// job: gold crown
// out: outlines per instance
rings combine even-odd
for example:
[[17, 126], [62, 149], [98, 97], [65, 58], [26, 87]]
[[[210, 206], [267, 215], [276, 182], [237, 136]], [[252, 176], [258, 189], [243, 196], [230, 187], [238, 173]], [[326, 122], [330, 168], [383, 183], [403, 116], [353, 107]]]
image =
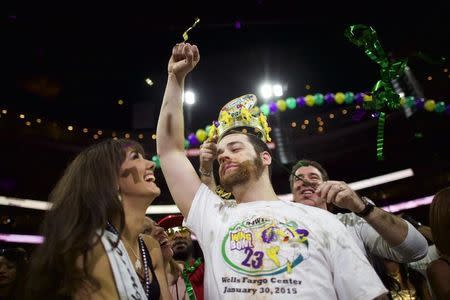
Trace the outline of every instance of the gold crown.
[[257, 101], [256, 95], [251, 94], [246, 94], [230, 101], [220, 110], [218, 121], [213, 123], [213, 124], [210, 128], [208, 135], [211, 141], [217, 135], [218, 141], [229, 131], [234, 130], [252, 133], [251, 130], [261, 139], [265, 142], [270, 142], [271, 140], [269, 133], [271, 129], [268, 125], [266, 117], [255, 105]]

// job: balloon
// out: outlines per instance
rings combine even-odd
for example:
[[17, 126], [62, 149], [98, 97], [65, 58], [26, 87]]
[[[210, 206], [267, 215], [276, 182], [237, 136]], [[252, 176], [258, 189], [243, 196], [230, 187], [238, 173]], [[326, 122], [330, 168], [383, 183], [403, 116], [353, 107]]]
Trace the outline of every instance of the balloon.
[[366, 102], [372, 101], [373, 100], [372, 95], [365, 94], [363, 97], [363, 100]]
[[277, 112], [277, 107], [276, 103], [273, 102], [269, 103], [270, 114], [271, 112], [272, 114]]
[[356, 103], [357, 104], [362, 104], [364, 100], [364, 93], [357, 93], [354, 98], [354, 100]]
[[443, 101], [439, 101], [441, 102], [436, 103], [435, 111], [439, 113], [441, 113], [445, 111], [445, 103]]
[[206, 131], [202, 129], [198, 129], [196, 132], [196, 136], [198, 140], [198, 141], [202, 143], [207, 137], [207, 133]]
[[189, 144], [191, 147], [197, 147], [201, 144], [200, 143], [195, 134], [194, 133], [190, 133], [192, 134], [189, 134], [188, 138]]
[[155, 155], [152, 157], [152, 160], [155, 164], [156, 168], [160, 168], [160, 163], [159, 156]]
[[434, 111], [436, 107], [436, 105], [435, 101], [430, 99], [430, 100], [425, 101], [424, 105], [424, 109], [430, 112]]
[[323, 105], [324, 101], [324, 97], [321, 93], [317, 93], [314, 95], [315, 103], [315, 104], [321, 106], [319, 105]]
[[261, 112], [266, 116], [268, 116], [270, 112], [270, 110], [268, 104], [262, 104], [260, 107]]
[[305, 106], [306, 102], [304, 97], [298, 97], [296, 100], [298, 106], [301, 107]]
[[413, 96], [410, 96], [406, 97], [406, 104], [408, 107], [412, 107], [415, 106], [416, 103]]
[[402, 106], [406, 105], [406, 98], [402, 97], [400, 99], [400, 103]]
[[347, 104], [351, 104], [353, 102], [354, 98], [354, 94], [351, 92], [346, 92], [345, 95], [345, 103]]
[[184, 141], [184, 148], [187, 149], [188, 149], [190, 145], [188, 140], [186, 138]]
[[330, 104], [334, 103], [335, 99], [335, 95], [332, 93], [327, 93], [324, 98], [327, 104]]
[[335, 98], [335, 102], [338, 104], [343, 104], [345, 100], [345, 96], [342, 92], [338, 92], [337, 94], [336, 92]]
[[419, 109], [424, 109], [424, 106], [425, 102], [423, 98], [418, 98], [420, 99], [415, 99], [415, 104], [418, 110]]
[[208, 134], [212, 125], [207, 125], [205, 128], [206, 133]]
[[286, 103], [288, 108], [291, 109], [291, 110], [296, 108], [297, 104], [296, 99], [292, 97], [290, 97], [286, 99]]
[[279, 99], [276, 103], [276, 105], [279, 111], [283, 112], [286, 111], [287, 105], [285, 100], [281, 99]]
[[306, 105], [311, 107], [314, 106], [315, 102], [315, 99], [313, 95], [307, 95], [305, 98]]

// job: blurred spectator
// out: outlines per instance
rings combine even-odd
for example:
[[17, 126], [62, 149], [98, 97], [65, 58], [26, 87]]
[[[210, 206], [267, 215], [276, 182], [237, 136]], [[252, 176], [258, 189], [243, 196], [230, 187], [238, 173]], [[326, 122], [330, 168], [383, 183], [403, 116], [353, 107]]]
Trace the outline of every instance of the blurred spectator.
[[450, 240], [449, 236], [450, 226], [450, 187], [440, 190], [434, 197], [430, 209], [430, 225], [433, 237], [436, 247], [440, 254], [439, 258], [430, 263], [427, 269], [428, 276], [433, 292], [437, 299], [450, 299]]
[[425, 277], [419, 272], [409, 267], [409, 265], [405, 263], [399, 263], [373, 255], [371, 258], [373, 266], [383, 282], [385, 286], [389, 291], [388, 298], [394, 300], [427, 300], [432, 299], [429, 290]]
[[19, 299], [18, 293], [23, 285], [24, 279], [25, 274], [26, 276], [27, 256], [26, 251], [22, 248], [0, 248], [0, 299]]
[[[194, 259], [194, 246], [189, 229], [183, 226], [183, 215], [170, 215], [158, 221], [158, 225], [165, 229], [173, 250], [173, 258], [178, 262], [181, 269], [182, 270], [181, 275], [185, 284], [187, 293], [191, 285], [196, 299], [198, 300], [203, 299], [204, 262], [202, 257]], [[170, 289], [173, 295], [179, 295], [177, 291], [172, 291], [173, 285]], [[182, 298], [172, 296], [176, 299], [180, 299]]]

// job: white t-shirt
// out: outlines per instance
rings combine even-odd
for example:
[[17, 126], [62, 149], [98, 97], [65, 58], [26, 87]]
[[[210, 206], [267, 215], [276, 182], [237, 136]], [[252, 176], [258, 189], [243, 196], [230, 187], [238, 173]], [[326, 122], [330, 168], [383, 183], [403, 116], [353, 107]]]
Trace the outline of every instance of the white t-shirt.
[[317, 208], [280, 201], [260, 201], [235, 205], [227, 205], [203, 183], [196, 194], [185, 224], [196, 234], [205, 258], [205, 272], [204, 285], [205, 299], [246, 299], [253, 297], [268, 299], [372, 299], [387, 292], [374, 270], [341, 223], [329, 212]]
[[427, 253], [428, 244], [426, 240], [420, 232], [412, 226], [409, 222], [405, 220], [408, 226], [408, 232], [404, 241], [399, 245], [392, 247], [385, 241], [375, 229], [362, 218], [353, 213], [336, 214], [338, 220], [344, 224], [359, 247], [367, 256], [366, 251], [368, 251], [373, 254], [401, 263], [416, 261], [424, 257]]

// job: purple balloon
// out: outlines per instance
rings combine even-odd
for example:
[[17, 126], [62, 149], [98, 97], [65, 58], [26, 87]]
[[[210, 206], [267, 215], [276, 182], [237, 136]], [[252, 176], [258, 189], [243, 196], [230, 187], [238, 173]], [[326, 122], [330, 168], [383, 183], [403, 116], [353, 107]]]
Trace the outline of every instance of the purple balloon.
[[363, 103], [364, 99], [364, 93], [357, 93], [354, 98], [355, 103], [360, 105], [361, 104]]
[[275, 102], [271, 102], [270, 104], [269, 102], [269, 108], [271, 113], [276, 113], [277, 111], [277, 106]]
[[419, 99], [415, 99], [415, 101], [417, 109], [423, 110], [422, 109], [424, 108], [424, 104], [425, 102], [423, 98], [417, 98]]
[[449, 116], [450, 116], [450, 105], [449, 103], [446, 107], [445, 112], [446, 115]]
[[215, 120], [216, 121], [213, 121], [216, 128], [217, 128], [221, 125], [220, 124], [219, 122]]
[[334, 103], [335, 99], [335, 95], [332, 93], [327, 93], [324, 98], [327, 104], [330, 104]]
[[192, 134], [189, 134], [188, 139], [190, 147], [196, 147], [200, 146], [200, 142], [199, 141], [194, 133], [190, 133]]
[[305, 106], [306, 102], [305, 103], [305, 98], [303, 97], [298, 97], [296, 100], [298, 106], [301, 107]]

